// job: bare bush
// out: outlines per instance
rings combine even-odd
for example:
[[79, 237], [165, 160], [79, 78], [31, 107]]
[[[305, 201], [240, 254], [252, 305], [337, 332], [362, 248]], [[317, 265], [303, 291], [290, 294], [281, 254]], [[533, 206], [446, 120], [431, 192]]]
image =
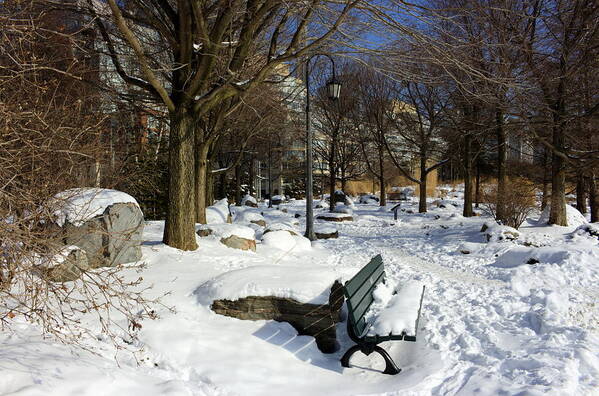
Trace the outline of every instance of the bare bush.
[[[503, 198], [503, 203], [505, 206], [505, 225], [518, 229], [526, 219], [531, 212], [536, 208], [536, 191], [533, 183], [527, 179], [517, 178], [508, 180], [506, 189]], [[497, 197], [498, 191], [497, 184], [484, 186], [482, 195], [483, 201], [482, 205], [485, 211], [497, 220]]]
[[[39, 325], [44, 331], [62, 341], [85, 346], [85, 334], [99, 336], [102, 332], [120, 348], [133, 339], [142, 319], [156, 316], [150, 306], [154, 301], [145, 300], [141, 277], [122, 273], [122, 266], [92, 270], [80, 267], [80, 278], [73, 282], [57, 282], [50, 272], [54, 266], [68, 259], [63, 240], [63, 230], [54, 221], [54, 209], [51, 198], [58, 192], [75, 187], [101, 184], [99, 169], [110, 160], [106, 134], [107, 117], [100, 108], [101, 99], [98, 91], [93, 89], [94, 71], [85, 51], [87, 36], [79, 32], [68, 33], [60, 23], [60, 15], [36, 2], [15, 2], [5, 1], [0, 11], [0, 101], [0, 328], [9, 330], [25, 320]], [[110, 180], [116, 184], [117, 179], [113, 174]], [[143, 265], [130, 265], [140, 270]]]

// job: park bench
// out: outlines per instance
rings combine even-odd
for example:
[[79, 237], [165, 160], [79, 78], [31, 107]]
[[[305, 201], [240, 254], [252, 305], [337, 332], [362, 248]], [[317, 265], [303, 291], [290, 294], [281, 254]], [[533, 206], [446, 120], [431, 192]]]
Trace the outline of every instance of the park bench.
[[[416, 335], [424, 291], [424, 286], [417, 284], [410, 287], [402, 288], [400, 292], [392, 297], [387, 306], [374, 316], [369, 315], [369, 310], [374, 301], [373, 292], [379, 283], [384, 282], [385, 273], [382, 257], [377, 255], [351, 279], [344, 284], [344, 294], [347, 300], [348, 316], [347, 326], [349, 337], [357, 344], [348, 349], [341, 359], [342, 367], [349, 367], [349, 362], [352, 355], [359, 350], [367, 356], [376, 351], [385, 359], [386, 367], [383, 373], [392, 375], [401, 372], [387, 352], [377, 344], [393, 340], [416, 341]], [[390, 333], [386, 334], [377, 334], [372, 330], [377, 328], [376, 323], [377, 319], [381, 317], [388, 318], [396, 315], [402, 315], [407, 321], [407, 326], [401, 326], [397, 334]]]

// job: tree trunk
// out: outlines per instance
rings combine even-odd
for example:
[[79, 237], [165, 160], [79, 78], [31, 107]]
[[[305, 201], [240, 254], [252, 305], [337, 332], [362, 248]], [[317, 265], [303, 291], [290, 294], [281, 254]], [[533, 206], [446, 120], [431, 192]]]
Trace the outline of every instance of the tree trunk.
[[169, 246], [183, 250], [195, 250], [197, 246], [195, 236], [195, 209], [194, 204], [195, 200], [194, 181], [194, 134], [195, 130], [193, 116], [183, 109], [174, 114], [171, 114], [169, 146], [169, 178], [168, 205], [163, 238], [163, 242]]
[[206, 169], [206, 195], [205, 206], [207, 207], [213, 204], [214, 200], [214, 178], [213, 174], [211, 170], [212, 168], [211, 166], [207, 166]]
[[589, 195], [590, 212], [591, 216], [591, 222], [599, 222], [599, 198], [597, 192], [597, 185], [594, 172], [593, 172], [588, 179]]
[[419, 197], [419, 213], [427, 213], [427, 183], [426, 160], [426, 154], [421, 152], [420, 159], [420, 174]]
[[[565, 162], [563, 158], [554, 151], [552, 154], [552, 186], [550, 215], [548, 223], [563, 226], [567, 226], [566, 202], [565, 197]], [[565, 143], [564, 128], [565, 102], [564, 97], [565, 93], [566, 75], [566, 61], [563, 54], [560, 59], [560, 66], [561, 74], [556, 96], [556, 100], [553, 113], [553, 131], [552, 142], [555, 150], [560, 153], [564, 153]]]
[[475, 208], [479, 208], [480, 200], [481, 200], [480, 193], [480, 170], [481, 166], [480, 165], [480, 161], [476, 160], [476, 165], [475, 194], [474, 202], [475, 204]]
[[195, 204], [196, 223], [205, 224], [207, 223], [206, 215], [208, 182], [208, 177], [207, 172], [209, 171], [208, 164], [209, 143], [198, 140], [196, 144], [195, 181], [195, 191], [196, 195]]
[[379, 205], [382, 206], [386, 206], [386, 188], [384, 176], [384, 153], [383, 148], [381, 145], [379, 148], [379, 170], [380, 170], [379, 174], [380, 194], [380, 198]]
[[503, 112], [497, 108], [496, 115], [496, 125], [497, 145], [498, 143], [497, 152], [498, 156], [497, 163], [497, 175], [498, 181], [496, 203], [496, 220], [500, 221], [503, 224], [505, 224], [507, 215], [505, 205], [505, 201], [507, 181], [506, 163], [507, 157], [507, 152], [506, 148], [507, 144], [503, 116]]
[[240, 205], [241, 203], [241, 166], [239, 163], [235, 168], [235, 201], [236, 205]]
[[472, 178], [471, 139], [472, 139], [470, 134], [466, 134], [464, 142], [464, 200], [463, 217], [471, 217], [475, 214], [473, 212], [472, 201]]
[[577, 209], [583, 214], [587, 214], [586, 195], [586, 186], [585, 179], [581, 171], [577, 175], [576, 195], [577, 205]]
[[549, 200], [549, 184], [548, 159], [547, 150], [545, 147], [543, 157], [543, 187], [542, 194], [541, 211], [543, 211], [547, 205]]
[[250, 156], [249, 167], [249, 191], [248, 193], [252, 196], [256, 196], [255, 191], [254, 181], [255, 177], [255, 165], [253, 156]]
[[335, 170], [335, 166], [333, 157], [332, 154], [329, 158], [329, 212], [333, 212], [335, 208], [335, 203], [333, 199], [333, 198], [335, 191], [336, 177]]

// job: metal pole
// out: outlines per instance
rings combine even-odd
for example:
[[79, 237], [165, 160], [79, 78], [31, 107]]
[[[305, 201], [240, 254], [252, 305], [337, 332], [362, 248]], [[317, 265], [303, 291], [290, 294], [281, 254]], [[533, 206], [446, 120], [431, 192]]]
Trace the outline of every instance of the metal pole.
[[306, 64], [305, 76], [306, 94], [306, 226], [305, 237], [312, 241], [316, 240], [314, 229], [313, 206], [313, 138], [311, 128], [310, 105], [310, 90], [309, 86], [310, 68], [310, 61], [315, 57], [320, 55], [325, 56], [331, 61], [332, 67], [332, 72], [333, 80], [335, 80], [335, 66], [333, 58], [327, 54], [314, 54], [307, 59]]
[[305, 237], [312, 241], [316, 240], [313, 223], [314, 222], [313, 215], [313, 178], [312, 135], [311, 128], [310, 105], [309, 72], [311, 56], [306, 63], [305, 77], [306, 91], [306, 226]]

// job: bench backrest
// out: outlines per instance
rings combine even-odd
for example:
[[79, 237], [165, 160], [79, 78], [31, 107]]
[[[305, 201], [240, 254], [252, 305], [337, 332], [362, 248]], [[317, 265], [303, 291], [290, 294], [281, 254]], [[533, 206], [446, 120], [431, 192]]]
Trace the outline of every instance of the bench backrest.
[[366, 327], [366, 321], [364, 317], [373, 301], [372, 293], [375, 288], [384, 278], [384, 267], [381, 255], [377, 255], [351, 279], [344, 284], [344, 291], [347, 301], [349, 320], [355, 331], [356, 336], [361, 336]]

